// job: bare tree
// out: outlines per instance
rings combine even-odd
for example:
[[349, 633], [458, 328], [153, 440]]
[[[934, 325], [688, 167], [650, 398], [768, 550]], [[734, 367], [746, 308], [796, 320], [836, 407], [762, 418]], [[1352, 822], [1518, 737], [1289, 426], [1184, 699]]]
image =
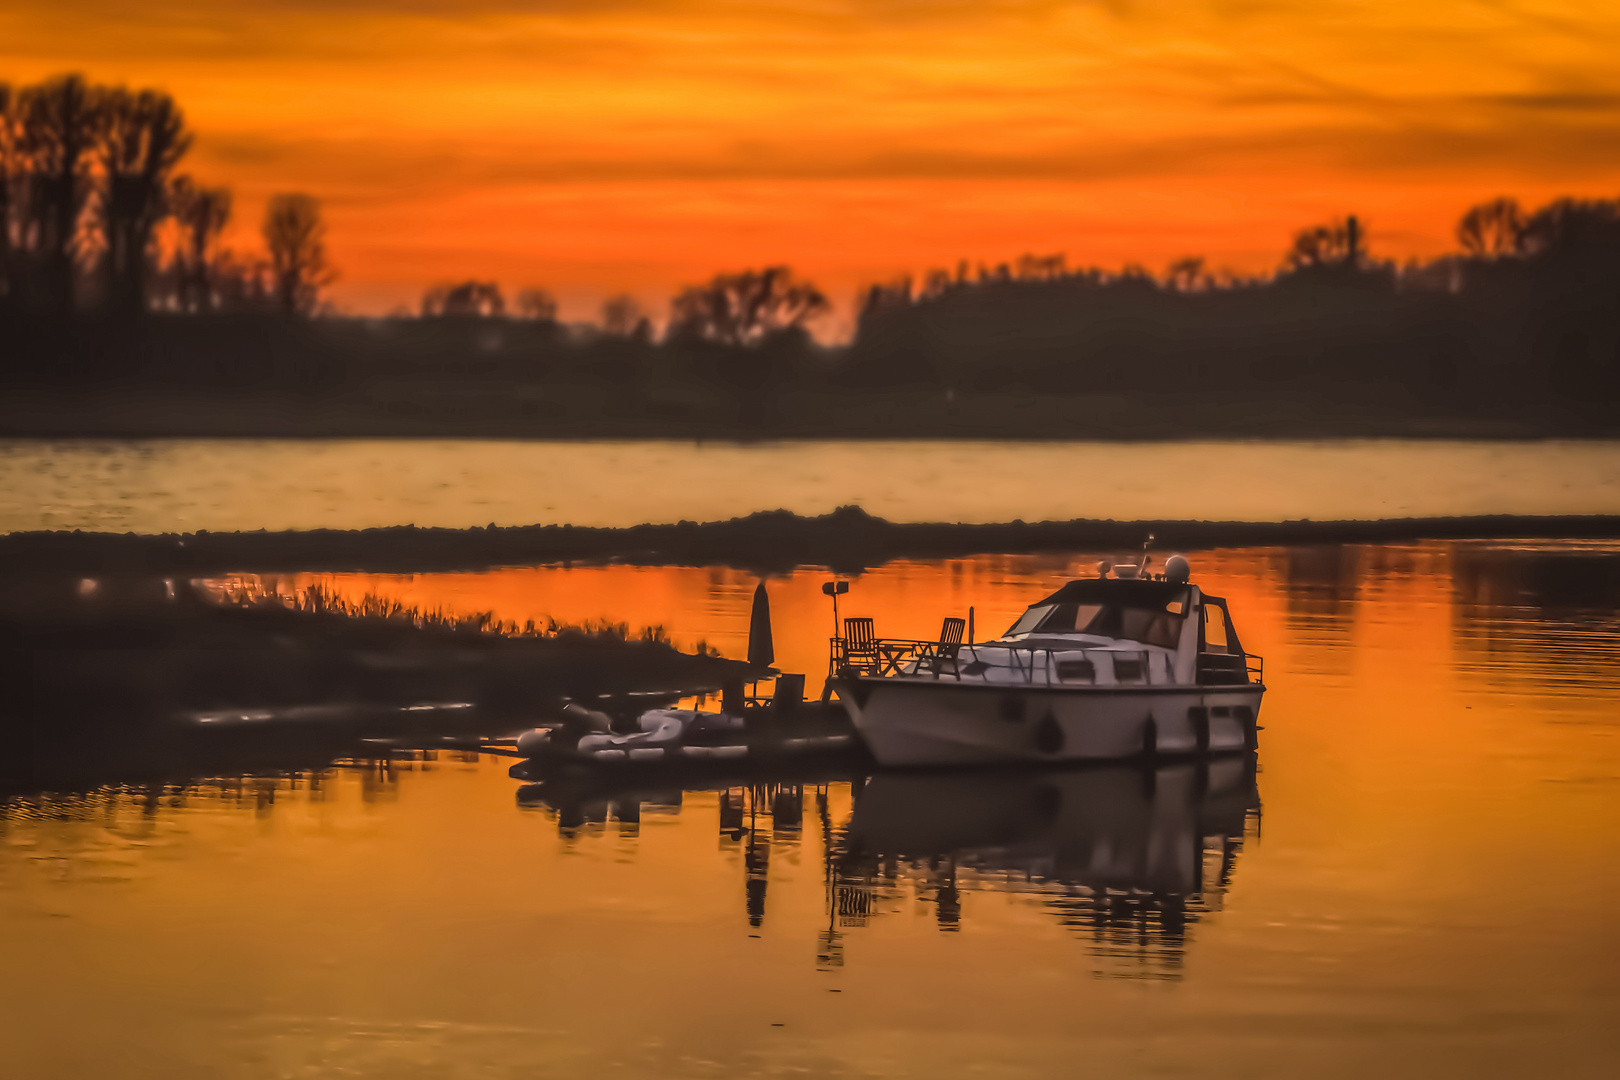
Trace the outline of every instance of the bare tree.
[[698, 337], [728, 345], [751, 345], [778, 331], [799, 326], [830, 308], [825, 296], [811, 283], [794, 280], [790, 268], [780, 266], [715, 276], [707, 285], [687, 287], [673, 299], [670, 336]]
[[178, 232], [174, 263], [177, 297], [181, 310], [196, 312], [211, 309], [220, 302], [214, 287], [216, 264], [222, 257], [219, 247], [219, 239], [230, 217], [232, 199], [229, 189], [200, 187], [188, 176], [180, 176], [171, 183], [168, 201]]
[[80, 75], [65, 75], [22, 90], [17, 99], [16, 149], [27, 174], [23, 201], [20, 243], [40, 261], [46, 304], [65, 310], [73, 305], [76, 272], [81, 260], [95, 247], [95, 238], [86, 235], [84, 220], [92, 207], [95, 189], [90, 175], [102, 120], [95, 93]]
[[498, 283], [469, 280], [459, 283], [446, 283], [431, 288], [424, 294], [421, 304], [421, 314], [425, 317], [496, 317], [504, 315], [507, 307]]
[[1509, 197], [1500, 197], [1491, 201], [1474, 206], [1465, 213], [1456, 226], [1456, 237], [1466, 253], [1477, 258], [1497, 258], [1518, 253], [1523, 243], [1526, 222], [1524, 214], [1517, 200]]
[[99, 156], [105, 186], [102, 211], [112, 303], [120, 310], [138, 310], [146, 304], [146, 283], [153, 233], [160, 220], [169, 212], [170, 173], [191, 145], [192, 137], [186, 130], [182, 113], [167, 94], [147, 89], [134, 94], [120, 87], [98, 95], [98, 108], [101, 114]]
[[1295, 269], [1336, 266], [1349, 268], [1361, 266], [1366, 260], [1365, 236], [1359, 220], [1354, 214], [1344, 219], [1306, 229], [1297, 233], [1287, 259], [1288, 264]]
[[335, 279], [335, 273], [327, 262], [324, 239], [327, 228], [321, 219], [318, 201], [311, 196], [296, 193], [275, 195], [270, 200], [262, 227], [262, 231], [270, 256], [274, 298], [283, 311], [289, 314], [311, 314], [318, 303], [320, 289]]
[[9, 84], [0, 81], [0, 303], [10, 299], [14, 292], [14, 271], [12, 254], [13, 194], [18, 178], [15, 117], [13, 107], [14, 95]]
[[558, 306], [556, 300], [548, 291], [538, 288], [525, 288], [519, 292], [516, 298], [516, 308], [521, 318], [539, 322], [556, 322]]

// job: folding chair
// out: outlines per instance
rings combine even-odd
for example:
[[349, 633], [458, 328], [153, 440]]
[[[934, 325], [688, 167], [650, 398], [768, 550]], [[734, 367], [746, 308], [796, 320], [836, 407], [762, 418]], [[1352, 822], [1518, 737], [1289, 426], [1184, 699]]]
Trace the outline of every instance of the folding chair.
[[938, 642], [933, 645], [927, 658], [927, 665], [935, 675], [957, 673], [957, 655], [962, 644], [967, 620], [961, 618], [947, 617], [943, 622]]
[[862, 673], [874, 673], [879, 670], [880, 656], [871, 618], [845, 618], [844, 659], [847, 666]]

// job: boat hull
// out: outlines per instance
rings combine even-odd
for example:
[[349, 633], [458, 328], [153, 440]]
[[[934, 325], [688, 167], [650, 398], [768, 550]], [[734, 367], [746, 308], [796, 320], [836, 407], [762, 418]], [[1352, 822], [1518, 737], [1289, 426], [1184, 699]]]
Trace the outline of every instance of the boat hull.
[[1146, 757], [1232, 753], [1254, 748], [1263, 686], [1255, 683], [1226, 686], [1173, 686], [1088, 688], [979, 685], [940, 679], [858, 678], [833, 680], [832, 687], [876, 760], [884, 766], [939, 766], [1002, 762], [1102, 761]]

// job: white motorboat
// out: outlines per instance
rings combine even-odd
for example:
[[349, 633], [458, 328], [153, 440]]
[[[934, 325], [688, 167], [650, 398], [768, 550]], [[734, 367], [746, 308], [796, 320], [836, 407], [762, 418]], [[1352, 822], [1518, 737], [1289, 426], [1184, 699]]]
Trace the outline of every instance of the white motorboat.
[[1175, 555], [1162, 575], [1148, 576], [1132, 565], [1069, 583], [1030, 607], [1001, 638], [980, 643], [959, 643], [961, 620], [949, 620], [940, 642], [901, 641], [872, 638], [870, 620], [846, 619], [844, 636], [834, 638], [830, 685], [878, 762], [887, 766], [930, 766], [1019, 761], [1081, 761], [1239, 752], [1255, 747], [1258, 712], [1264, 690], [1261, 659], [1243, 650], [1224, 599], [1207, 594], [1189, 581], [1187, 560]]

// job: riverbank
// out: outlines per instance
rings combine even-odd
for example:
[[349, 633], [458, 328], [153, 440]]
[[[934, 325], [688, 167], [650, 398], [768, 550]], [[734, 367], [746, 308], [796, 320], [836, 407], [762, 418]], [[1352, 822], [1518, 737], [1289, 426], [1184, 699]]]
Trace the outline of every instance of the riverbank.
[[983, 553], [1017, 554], [1050, 551], [1134, 552], [1152, 535], [1154, 550], [1194, 551], [1225, 547], [1366, 543], [1458, 538], [1608, 538], [1620, 536], [1620, 515], [1546, 516], [1479, 516], [1353, 521], [1225, 522], [1072, 520], [1057, 522], [982, 524], [893, 523], [870, 515], [855, 506], [812, 518], [778, 510], [710, 523], [647, 524], [628, 528], [595, 528], [558, 525], [457, 529], [401, 528], [145, 535], [78, 532], [21, 532], [0, 536], [0, 564], [7, 572], [80, 575], [131, 574], [192, 576], [231, 571], [363, 571], [396, 572], [481, 569], [498, 566], [612, 561], [656, 565], [712, 565], [771, 571], [812, 564], [850, 573], [902, 558], [951, 558]]
[[516, 626], [485, 615], [449, 616], [384, 600], [349, 602], [315, 588], [296, 596], [235, 596], [169, 579], [132, 575], [94, 578], [88, 585], [48, 575], [0, 573], [0, 674], [6, 679], [0, 712], [0, 792], [151, 778], [171, 779], [263, 768], [317, 768], [337, 757], [386, 756], [389, 745], [447, 746], [483, 735], [509, 735], [554, 716], [568, 700], [591, 700], [626, 712], [760, 676], [760, 670], [700, 648], [680, 652], [655, 627], [633, 636], [624, 625]]

